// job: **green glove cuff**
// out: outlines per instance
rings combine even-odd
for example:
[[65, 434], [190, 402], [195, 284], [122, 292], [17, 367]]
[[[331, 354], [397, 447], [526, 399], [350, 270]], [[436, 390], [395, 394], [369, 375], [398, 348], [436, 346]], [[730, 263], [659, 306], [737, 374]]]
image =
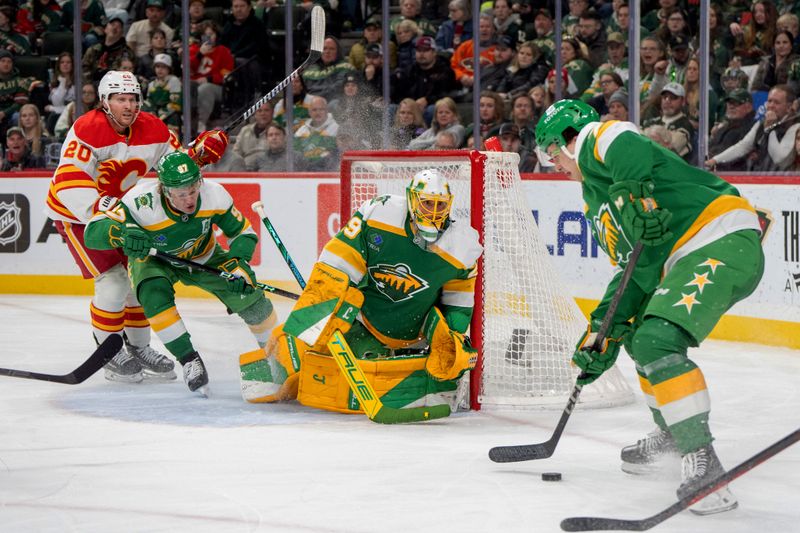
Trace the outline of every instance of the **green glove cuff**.
[[248, 235], [240, 235], [231, 241], [229, 247], [229, 255], [232, 257], [240, 258], [249, 263], [253, 256], [257, 242], [257, 240], [254, 236]]

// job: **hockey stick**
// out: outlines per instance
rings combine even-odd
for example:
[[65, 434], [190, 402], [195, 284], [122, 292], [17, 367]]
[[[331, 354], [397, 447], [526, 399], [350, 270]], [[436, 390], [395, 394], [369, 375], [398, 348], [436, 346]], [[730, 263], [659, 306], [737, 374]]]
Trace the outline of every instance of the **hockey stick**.
[[118, 334], [112, 334], [105, 339], [89, 357], [86, 361], [70, 373], [62, 375], [47, 374], [30, 371], [0, 368], [0, 375], [5, 376], [61, 383], [73, 385], [82, 383], [99, 370], [119, 352], [123, 345], [122, 337]]
[[[151, 248], [148, 255], [157, 257], [165, 261], [178, 263], [190, 268], [214, 274], [227, 280], [231, 280], [237, 278], [232, 274], [197, 262], [182, 258]], [[299, 299], [299, 295], [288, 291], [259, 282], [255, 282], [254, 287], [273, 294], [295, 300]]]
[[[551, 438], [544, 443], [493, 447], [489, 452], [489, 457], [492, 461], [500, 463], [543, 459], [552, 456], [584, 386], [576, 383], [557, 425]], [[613, 296], [592, 347], [593, 351], [601, 351], [603, 342], [611, 327], [613, 319], [624, 292], [628, 284], [643, 247], [642, 242], [637, 242], [631, 253], [629, 260], [623, 272], [618, 286]]]
[[300, 75], [308, 66], [318, 60], [321, 55], [325, 35], [326, 21], [324, 9], [319, 6], [314, 6], [311, 13], [311, 37], [309, 57], [296, 69], [267, 94], [259, 99], [234, 120], [224, 125], [222, 129], [228, 134], [251, 117], [261, 106], [278, 96], [291, 82], [295, 77]]
[[300, 287], [304, 289], [306, 284], [303, 278], [283, 243], [266, 214], [262, 201], [257, 201], [252, 204], [252, 209], [258, 214], [279, 250], [285, 262], [292, 272]]
[[633, 531], [645, 531], [655, 526], [686, 509], [695, 503], [729, 483], [800, 440], [800, 428], [713, 480], [707, 483], [660, 512], [647, 518], [638, 520], [631, 520], [595, 517], [573, 517], [565, 519], [561, 522], [561, 528], [565, 531], [628, 530]]
[[341, 372], [345, 377], [351, 389], [358, 399], [365, 413], [370, 420], [378, 423], [389, 424], [425, 421], [450, 416], [450, 406], [446, 404], [428, 407], [398, 408], [392, 408], [383, 404], [370, 384], [367, 380], [343, 334], [336, 329], [327, 344], [330, 351]]

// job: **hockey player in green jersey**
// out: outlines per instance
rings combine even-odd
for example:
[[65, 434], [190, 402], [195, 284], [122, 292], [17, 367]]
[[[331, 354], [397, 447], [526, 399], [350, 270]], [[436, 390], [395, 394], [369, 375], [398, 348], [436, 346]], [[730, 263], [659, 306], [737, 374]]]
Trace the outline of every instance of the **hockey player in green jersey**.
[[[658, 428], [647, 437], [621, 451], [623, 471], [643, 474], [671, 456], [682, 455], [682, 481], [677, 493], [680, 498], [724, 472], [713, 446], [709, 422], [710, 400], [702, 372], [687, 356], [687, 348], [699, 346], [729, 307], [753, 293], [763, 273], [764, 257], [759, 238], [761, 229], [755, 210], [734, 187], [713, 174], [691, 166], [675, 154], [641, 135], [634, 124], [620, 121], [600, 122], [597, 113], [583, 101], [563, 100], [550, 105], [536, 127], [536, 140], [560, 172], [581, 183], [586, 216], [596, 240], [614, 264], [624, 268], [637, 241], [645, 245], [623, 295], [602, 353], [589, 349], [621, 277], [621, 270], [612, 278], [598, 307], [591, 313], [589, 330], [579, 342], [572, 360], [588, 376], [579, 382], [590, 383], [613, 365], [622, 343], [635, 362], [641, 387]], [[698, 502], [692, 510], [700, 515], [735, 509], [738, 502], [726, 487]]]
[[482, 252], [476, 231], [465, 221], [454, 221], [449, 217], [453, 198], [446, 180], [437, 170], [423, 170], [414, 176], [405, 195], [382, 195], [366, 202], [325, 246], [299, 301], [282, 326], [275, 329], [267, 349], [241, 355], [243, 395], [250, 402], [267, 402], [297, 398], [304, 405], [340, 412], [360, 412], [360, 408], [326, 346], [334, 330], [341, 331], [358, 359], [363, 370], [384, 405], [395, 408], [442, 404], [447, 393], [456, 390], [460, 376], [475, 365], [476, 354], [464, 336], [473, 312], [476, 263]]
[[[203, 180], [200, 169], [186, 153], [176, 151], [163, 156], [157, 165], [158, 181], [142, 181], [129, 191], [114, 210], [97, 213], [86, 227], [85, 237], [87, 246], [97, 249], [121, 248], [129, 259], [129, 272], [133, 288], [153, 329], [171, 353], [182, 364], [184, 379], [191, 391], [199, 390], [206, 396], [208, 376], [202, 360], [193, 345], [175, 304], [174, 284], [179, 281], [186, 285], [199, 287], [213, 294], [246, 323], [261, 347], [265, 346], [276, 319], [271, 301], [253, 287], [255, 276], [248, 263], [254, 253], [257, 237], [249, 222], [235, 207], [231, 197], [221, 185]], [[219, 268], [235, 275], [235, 279], [229, 281], [210, 273], [190, 270], [180, 264], [172, 264], [148, 254], [151, 248], [210, 266]], [[229, 240], [229, 250], [225, 250], [215, 241], [214, 226], [218, 227]]]

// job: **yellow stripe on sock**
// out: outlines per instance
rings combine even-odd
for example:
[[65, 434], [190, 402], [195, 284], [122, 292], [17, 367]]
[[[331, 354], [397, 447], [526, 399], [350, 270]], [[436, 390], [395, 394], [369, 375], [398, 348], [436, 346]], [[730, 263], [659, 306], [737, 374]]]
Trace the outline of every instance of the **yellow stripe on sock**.
[[689, 372], [675, 377], [653, 386], [653, 391], [659, 406], [662, 406], [707, 389], [703, 374], [698, 367]]
[[181, 319], [176, 307], [174, 306], [148, 319], [151, 326], [154, 331], [159, 332], [167, 328], [180, 321]]

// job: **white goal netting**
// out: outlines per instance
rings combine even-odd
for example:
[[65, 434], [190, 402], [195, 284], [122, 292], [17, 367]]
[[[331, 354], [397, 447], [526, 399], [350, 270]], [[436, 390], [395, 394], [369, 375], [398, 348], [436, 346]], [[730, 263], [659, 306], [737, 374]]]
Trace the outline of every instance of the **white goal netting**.
[[[362, 154], [356, 152], [346, 154], [342, 177], [343, 221], [366, 200], [380, 194], [405, 194], [405, 188], [414, 174], [424, 169], [435, 168], [448, 178], [455, 199], [452, 214], [453, 219], [472, 224], [482, 235], [484, 251], [480, 290], [476, 296], [476, 316], [469, 334], [481, 348], [481, 362], [472, 375], [472, 404], [484, 408], [514, 408], [562, 406], [573, 389], [578, 371], [569, 362], [580, 333], [586, 329], [586, 322], [571, 295], [565, 292], [543, 243], [524, 192], [518, 170], [518, 155], [506, 153], [464, 152], [389, 152]], [[596, 382], [582, 389], [581, 403], [597, 406], [620, 405], [632, 401], [633, 394], [615, 367]]]

